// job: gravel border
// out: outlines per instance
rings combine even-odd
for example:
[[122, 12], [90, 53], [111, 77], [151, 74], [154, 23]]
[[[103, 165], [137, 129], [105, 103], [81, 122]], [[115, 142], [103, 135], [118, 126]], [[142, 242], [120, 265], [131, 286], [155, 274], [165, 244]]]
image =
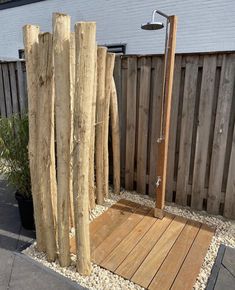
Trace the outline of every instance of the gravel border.
[[[201, 290], [206, 288], [207, 281], [209, 276], [220, 245], [221, 244], [235, 248], [235, 222], [231, 220], [226, 219], [221, 216], [214, 216], [202, 211], [199, 212], [193, 211], [188, 207], [183, 207], [168, 203], [165, 208], [167, 212], [200, 222], [216, 228], [215, 234], [213, 238], [202, 266], [193, 289]], [[135, 290], [145, 289], [138, 285], [98, 266], [94, 264], [91, 276], [87, 277], [83, 277], [76, 272], [75, 261], [76, 256], [72, 255], [72, 263], [70, 267], [66, 268], [61, 268], [59, 265], [58, 260], [52, 263], [47, 262], [45, 254], [37, 251], [34, 244], [25, 250], [24, 249], [24, 254], [28, 255], [48, 267], [78, 283], [82, 286], [94, 290], [116, 290], [137, 289]], [[147, 206], [154, 207], [154, 200], [150, 197], [136, 194], [135, 192], [122, 191], [120, 195], [115, 195], [110, 191], [110, 198], [106, 199], [104, 205], [97, 205], [90, 215], [90, 219], [92, 220], [101, 214], [117, 201], [124, 198]]]

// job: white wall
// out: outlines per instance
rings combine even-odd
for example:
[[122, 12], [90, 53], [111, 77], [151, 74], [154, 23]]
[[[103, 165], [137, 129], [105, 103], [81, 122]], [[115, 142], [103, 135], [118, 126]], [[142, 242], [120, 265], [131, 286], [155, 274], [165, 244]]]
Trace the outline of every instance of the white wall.
[[217, 51], [222, 50], [235, 50], [235, 1], [231, 0], [147, 0], [117, 0], [48, 0], [32, 4], [4, 10], [0, 10], [0, 58], [7, 57], [18, 57], [18, 49], [23, 48], [22, 37], [22, 26], [25, 24], [36, 24], [40, 25], [42, 31], [51, 31], [51, 16], [52, 12], [63, 12], [71, 15], [73, 25], [76, 21], [85, 20], [97, 21], [97, 38], [99, 44], [127, 43], [127, 53], [139, 54], [162, 53], [164, 45], [164, 30], [156, 31], [144, 31], [140, 29], [140, 25], [150, 19], [151, 13], [153, 9], [158, 9], [168, 14], [174, 14], [178, 15], [179, 19], [177, 39], [177, 52]]

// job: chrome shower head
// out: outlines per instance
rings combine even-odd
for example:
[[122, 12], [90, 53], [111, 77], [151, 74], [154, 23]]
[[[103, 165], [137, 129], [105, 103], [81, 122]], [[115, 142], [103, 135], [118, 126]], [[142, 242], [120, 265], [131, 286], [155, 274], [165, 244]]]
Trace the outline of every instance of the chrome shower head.
[[154, 22], [150, 21], [152, 22], [148, 22], [146, 23], [141, 25], [141, 29], [146, 30], [156, 30], [164, 28], [164, 24], [162, 22], [158, 22], [152, 21]]
[[169, 17], [165, 14], [162, 12], [158, 10], [154, 10], [152, 13], [152, 16], [151, 21], [141, 25], [141, 29], [146, 30], [158, 30], [164, 28], [164, 24], [161, 22], [156, 22], [155, 19], [155, 15], [158, 14], [166, 18], [167, 18], [167, 22]]

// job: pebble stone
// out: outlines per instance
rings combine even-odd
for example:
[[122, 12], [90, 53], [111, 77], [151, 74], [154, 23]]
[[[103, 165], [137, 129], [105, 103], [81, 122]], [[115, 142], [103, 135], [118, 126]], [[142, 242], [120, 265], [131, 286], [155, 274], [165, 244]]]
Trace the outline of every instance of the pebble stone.
[[[201, 211], [193, 211], [188, 207], [177, 206], [174, 204], [167, 203], [165, 208], [167, 212], [171, 213], [206, 224], [215, 228], [216, 230], [210, 246], [207, 253], [193, 289], [198, 290], [204, 290], [220, 245], [222, 243], [228, 246], [235, 248], [235, 222], [231, 220], [223, 218], [222, 216], [214, 216]], [[138, 290], [145, 289], [138, 285], [96, 265], [97, 264], [92, 264], [92, 274], [88, 277], [83, 277], [76, 272], [75, 262], [76, 264], [76, 257], [71, 254], [71, 266], [64, 268], [60, 267], [58, 260], [52, 263], [47, 262], [45, 254], [37, 251], [35, 242], [23, 252], [39, 262], [85, 287], [92, 290], [131, 290], [133, 289]], [[150, 197], [136, 194], [135, 192], [122, 191], [120, 195], [114, 195], [110, 188], [110, 197], [106, 199], [104, 205], [97, 205], [95, 209], [91, 211], [90, 216], [91, 221], [104, 212], [117, 201], [124, 198], [147, 206], [154, 207], [154, 200]], [[74, 229], [72, 229], [70, 234], [74, 236]]]

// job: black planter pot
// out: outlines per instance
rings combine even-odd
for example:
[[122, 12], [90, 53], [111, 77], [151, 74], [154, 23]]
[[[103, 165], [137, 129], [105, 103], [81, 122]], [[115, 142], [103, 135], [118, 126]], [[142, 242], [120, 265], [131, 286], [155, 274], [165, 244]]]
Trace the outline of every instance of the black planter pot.
[[32, 199], [28, 199], [18, 192], [16, 192], [15, 195], [15, 197], [18, 203], [19, 211], [22, 225], [25, 229], [30, 230], [35, 230], [34, 217], [33, 203]]

